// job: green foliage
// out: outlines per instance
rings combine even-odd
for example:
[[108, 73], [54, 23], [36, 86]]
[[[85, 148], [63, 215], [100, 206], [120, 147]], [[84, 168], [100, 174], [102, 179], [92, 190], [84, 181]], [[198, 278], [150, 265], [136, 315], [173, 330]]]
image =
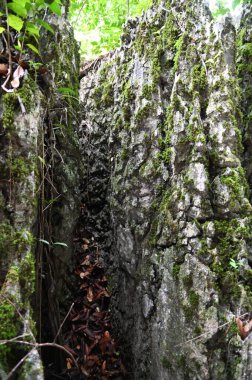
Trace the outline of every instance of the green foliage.
[[244, 260], [238, 260], [230, 259], [229, 264], [230, 267], [235, 270], [240, 270], [238, 269], [244, 265]]
[[235, 10], [239, 5], [248, 3], [252, 0], [233, 0], [231, 5], [227, 0], [217, 0], [214, 7], [213, 6], [212, 13], [214, 18], [217, 18], [218, 16], [222, 16], [226, 14]]
[[128, 16], [132, 17], [140, 15], [142, 11], [147, 9], [151, 5], [151, 0], [134, 0], [127, 2], [127, 0], [122, 1], [120, 0], [95, 0], [91, 1], [77, 0], [71, 0], [69, 15], [75, 31], [76, 37], [81, 43], [81, 52], [82, 58], [90, 58], [107, 52], [119, 46], [120, 39], [120, 35], [122, 31], [122, 26], [125, 22]]
[[61, 0], [55, 0], [51, 1], [43, 0], [13, 0], [7, 3], [6, 4], [5, 12], [0, 14], [3, 18], [0, 33], [8, 34], [8, 28], [11, 32], [12, 29], [18, 32], [15, 36], [14, 41], [15, 47], [21, 54], [26, 54], [31, 51], [37, 55], [39, 55], [39, 41], [41, 30], [41, 28], [53, 33], [54, 31], [52, 27], [43, 19], [47, 13], [51, 11], [57, 15], [61, 15]]
[[[2, 300], [1, 299], [0, 310], [0, 322], [1, 320], [0, 329], [0, 340], [7, 340], [12, 338], [16, 336], [17, 335], [19, 330], [20, 324], [18, 321], [17, 314], [13, 306], [8, 301]], [[2, 345], [0, 346], [0, 350], [1, 364], [5, 367], [7, 367], [8, 358], [11, 352], [12, 347], [9, 345]]]

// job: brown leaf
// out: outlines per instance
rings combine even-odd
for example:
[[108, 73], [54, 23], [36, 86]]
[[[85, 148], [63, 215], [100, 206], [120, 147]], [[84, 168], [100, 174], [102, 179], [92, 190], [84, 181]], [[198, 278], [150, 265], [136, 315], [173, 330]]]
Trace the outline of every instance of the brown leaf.
[[251, 331], [252, 327], [252, 318], [244, 327], [244, 332], [246, 335], [247, 337]]
[[11, 82], [11, 86], [14, 88], [18, 88], [20, 84], [20, 78], [23, 77], [25, 72], [23, 68], [19, 65], [15, 71], [14, 70], [13, 76], [13, 80]]
[[102, 366], [102, 370], [105, 371], [106, 369], [106, 361], [107, 360], [103, 361]]
[[80, 265], [82, 266], [86, 266], [84, 265], [89, 266], [90, 264], [90, 257], [91, 256], [87, 255], [84, 260]]
[[240, 318], [236, 318], [236, 323], [239, 330], [240, 335], [243, 340], [248, 336], [251, 331], [252, 327], [252, 318], [249, 322], [244, 325]]
[[90, 275], [90, 271], [85, 271], [87, 272], [81, 272], [79, 275], [81, 279], [83, 279], [88, 276]]
[[91, 287], [89, 287], [88, 290], [87, 296], [87, 300], [91, 303], [93, 300], [93, 292]]
[[73, 362], [71, 358], [68, 358], [66, 359], [67, 363], [67, 369], [71, 369], [73, 366]]
[[7, 75], [8, 71], [8, 64], [0, 64], [0, 75]]
[[14, 78], [11, 82], [11, 86], [14, 88], [18, 88], [20, 84], [19, 78], [17, 77], [18, 78]]

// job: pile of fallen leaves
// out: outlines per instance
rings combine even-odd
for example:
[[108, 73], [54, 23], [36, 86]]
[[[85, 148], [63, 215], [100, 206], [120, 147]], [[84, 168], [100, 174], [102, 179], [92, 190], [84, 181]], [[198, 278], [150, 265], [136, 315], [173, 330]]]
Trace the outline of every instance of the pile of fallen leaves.
[[103, 263], [97, 245], [85, 239], [76, 239], [76, 250], [79, 262], [75, 272], [79, 280], [79, 293], [70, 314], [68, 318], [68, 331], [65, 337], [68, 348], [76, 359], [79, 367], [78, 372], [71, 358], [67, 358], [67, 366], [70, 378], [96, 379], [107, 380], [111, 379], [118, 380], [124, 379], [125, 369], [116, 348], [115, 342], [111, 335], [111, 323], [109, 311], [110, 295], [107, 289], [108, 282], [106, 277]]

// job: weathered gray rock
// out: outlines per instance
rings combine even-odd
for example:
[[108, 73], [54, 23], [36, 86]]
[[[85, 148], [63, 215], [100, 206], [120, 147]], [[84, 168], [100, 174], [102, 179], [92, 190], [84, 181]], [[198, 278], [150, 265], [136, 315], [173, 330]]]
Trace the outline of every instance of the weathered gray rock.
[[[38, 341], [53, 341], [72, 299], [71, 276], [73, 257], [72, 243], [73, 233], [79, 213], [80, 195], [79, 188], [79, 154], [75, 127], [78, 123], [78, 102], [60, 93], [59, 87], [71, 88], [78, 95], [79, 58], [76, 43], [73, 36], [73, 31], [66, 19], [66, 5], [69, 1], [62, 1], [62, 17], [51, 16], [49, 21], [55, 30], [54, 34], [44, 31], [39, 42], [43, 63], [47, 63], [47, 73], [33, 77], [32, 73], [26, 76], [20, 87], [14, 93], [6, 93], [0, 88], [0, 268], [0, 340], [3, 341], [19, 337], [34, 344]], [[37, 348], [23, 344], [4, 344], [0, 344], [0, 377], [4, 379], [19, 360], [32, 350], [15, 374], [18, 378], [39, 380], [44, 378], [42, 361]], [[60, 353], [55, 361], [61, 367]], [[67, 247], [52, 244], [55, 242], [65, 243]], [[20, 103], [24, 106], [26, 112], [22, 114]], [[1, 85], [4, 77], [0, 77]], [[61, 342], [60, 334], [57, 341]], [[44, 245], [39, 239], [44, 239]]]
[[[165, 5], [155, 6], [136, 20], [129, 20], [122, 36], [122, 45], [115, 53], [90, 71], [81, 81], [82, 121], [80, 136], [86, 172], [83, 184], [83, 197], [87, 207], [86, 223], [93, 221], [91, 232], [99, 238], [109, 265], [114, 289], [113, 301], [114, 323], [120, 337], [131, 379], [248, 379], [252, 378], [250, 356], [251, 334], [242, 342], [232, 318], [245, 314], [244, 321], [251, 318], [251, 202], [248, 182], [251, 186], [251, 133], [248, 121], [248, 110], [250, 106], [245, 94], [248, 89], [248, 72], [240, 71], [240, 80], [236, 74], [236, 62], [242, 49], [237, 50], [236, 45], [240, 31], [236, 31], [229, 17], [216, 26], [209, 11], [202, 1], [167, 1]], [[241, 45], [251, 42], [249, 14], [245, 9], [242, 21], [243, 28]], [[230, 263], [231, 258], [237, 262], [242, 259], [242, 266], [232, 270]], [[246, 140], [241, 134], [246, 129]], [[245, 115], [241, 119], [240, 109]], [[246, 62], [242, 70], [247, 70]]]
[[[38, 179], [37, 172], [37, 161], [39, 153], [39, 140], [41, 132], [42, 114], [43, 109], [41, 105], [42, 95], [31, 80], [27, 79], [23, 85], [23, 94], [27, 94], [24, 103], [28, 108], [27, 97], [32, 105], [27, 114], [22, 114], [21, 109], [16, 108], [18, 103], [16, 94], [3, 94], [3, 112], [2, 116], [3, 132], [1, 139], [1, 198], [0, 249], [1, 275], [0, 308], [0, 332], [1, 340], [13, 338], [20, 335], [24, 335], [24, 339], [35, 343], [33, 314], [30, 302], [35, 289], [35, 263], [33, 229], [37, 212], [36, 207]], [[10, 371], [9, 363], [15, 355], [10, 345], [1, 345], [0, 364], [3, 380], [7, 376], [3, 370]], [[36, 372], [38, 379], [43, 377], [43, 367], [37, 350], [35, 348], [33, 355], [38, 360], [30, 362], [28, 374]], [[15, 347], [17, 357], [20, 357], [23, 347], [19, 345]]]

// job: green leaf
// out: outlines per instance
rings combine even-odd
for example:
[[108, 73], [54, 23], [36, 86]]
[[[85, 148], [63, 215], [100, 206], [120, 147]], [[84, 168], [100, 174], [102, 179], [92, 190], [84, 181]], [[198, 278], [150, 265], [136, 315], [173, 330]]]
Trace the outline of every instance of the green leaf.
[[16, 45], [14, 45], [15, 49], [21, 52], [22, 53], [24, 53], [24, 49], [23, 51], [22, 48], [20, 46]]
[[7, 3], [8, 8], [12, 10], [13, 12], [19, 16], [26, 18], [25, 17], [27, 16], [27, 12], [26, 8], [19, 3], [13, 2], [8, 4]]
[[0, 17], [4, 15], [4, 13], [0, 12]]
[[46, 4], [44, 0], [37, 0], [35, 1], [36, 7], [37, 8], [41, 6], [46, 6]]
[[57, 15], [61, 16], [61, 9], [59, 5], [55, 0], [54, 2], [49, 5], [50, 10]]
[[10, 14], [8, 16], [7, 22], [8, 21], [9, 26], [18, 31], [19, 33], [22, 28], [24, 23], [23, 22], [21, 18], [17, 16]]
[[57, 245], [65, 247], [67, 247], [69, 246], [65, 243], [60, 242], [56, 242], [52, 244], [54, 245], [53, 246]]
[[45, 160], [40, 156], [38, 156], [38, 159], [43, 163], [41, 164], [45, 165]]
[[30, 35], [38, 37], [40, 37], [40, 33], [38, 27], [34, 24], [30, 22], [26, 24], [28, 25], [27, 26], [26, 28]]
[[34, 52], [39, 55], [40, 55], [39, 51], [38, 50], [34, 45], [30, 44], [26, 44], [27, 48], [28, 47]]
[[232, 9], [235, 9], [239, 4], [240, 6], [241, 0], [233, 0], [232, 5]]
[[41, 241], [42, 243], [47, 245], [50, 246], [50, 244], [47, 240], [41, 239], [39, 239], [40, 243]]
[[0, 28], [0, 34], [5, 31], [5, 28], [1, 27]]
[[37, 19], [36, 21], [48, 31], [49, 31], [54, 34], [54, 30], [53, 29], [48, 23], [41, 19]]
[[66, 94], [76, 95], [75, 91], [72, 89], [68, 87], [61, 87], [57, 89], [59, 93]]

